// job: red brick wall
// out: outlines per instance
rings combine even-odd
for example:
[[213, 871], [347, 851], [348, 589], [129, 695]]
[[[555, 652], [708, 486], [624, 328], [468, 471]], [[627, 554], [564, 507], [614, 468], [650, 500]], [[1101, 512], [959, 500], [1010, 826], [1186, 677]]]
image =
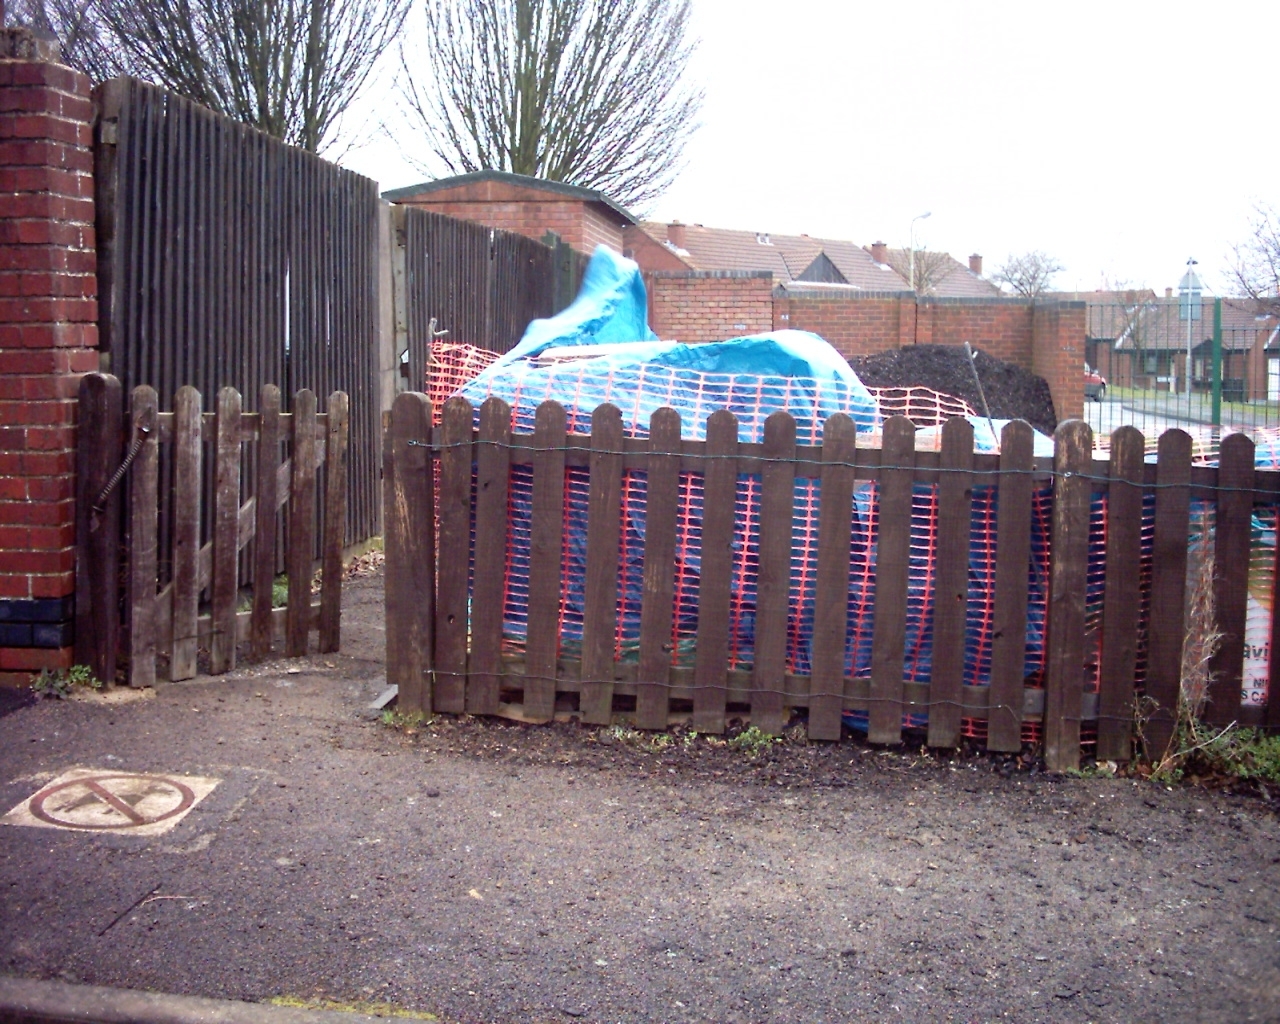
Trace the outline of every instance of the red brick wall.
[[916, 343], [962, 345], [966, 342], [990, 355], [1030, 370], [1032, 362], [1032, 305], [1029, 301], [1017, 299], [974, 300], [970, 299], [937, 299], [921, 298], [918, 309]]
[[773, 324], [772, 276], [768, 273], [744, 272], [659, 272], [646, 275], [645, 281], [648, 292], [650, 326], [662, 339], [693, 343], [717, 341], [737, 336], [770, 331]]
[[569, 243], [581, 251], [589, 253], [594, 251], [597, 246], [603, 244], [620, 253], [624, 245], [624, 234], [622, 226], [615, 220], [604, 215], [594, 206], [584, 205], [581, 223], [581, 244]]
[[793, 329], [810, 331], [823, 337], [845, 357], [873, 354], [913, 343], [916, 318], [916, 306], [913, 297], [893, 294], [871, 295], [853, 295], [846, 291], [816, 289], [792, 292], [779, 289], [774, 302], [774, 329]]
[[682, 259], [664, 245], [657, 241], [638, 225], [632, 225], [625, 230], [623, 238], [624, 252], [631, 250], [631, 257], [646, 271], [665, 271], [686, 272], [692, 269]]
[[846, 357], [872, 354], [917, 343], [962, 345], [966, 341], [982, 351], [1047, 378], [1059, 419], [1082, 416], [1085, 308], [1083, 302], [1032, 302], [1020, 299], [918, 299], [912, 294], [856, 292], [831, 288], [772, 288], [769, 321], [763, 316], [766, 278], [722, 275], [653, 273], [645, 277], [649, 290], [651, 324], [661, 337], [700, 342], [719, 340], [754, 331], [791, 328], [818, 333]]
[[[76, 394], [80, 375], [98, 366], [90, 83], [84, 76], [49, 61], [0, 58], [0, 627], [0, 682], [24, 684], [31, 669], [70, 663], [69, 597], [74, 593], [74, 485]], [[20, 29], [3, 32], [4, 53], [12, 53]]]

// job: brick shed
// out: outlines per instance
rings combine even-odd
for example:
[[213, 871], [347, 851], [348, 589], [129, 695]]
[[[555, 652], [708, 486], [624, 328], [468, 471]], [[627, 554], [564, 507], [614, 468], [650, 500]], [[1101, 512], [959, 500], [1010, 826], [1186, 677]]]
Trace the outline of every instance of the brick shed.
[[573, 248], [588, 253], [601, 243], [621, 252], [624, 247], [624, 231], [638, 220], [628, 211], [601, 192], [592, 189], [500, 171], [486, 170], [435, 180], [382, 193], [384, 199], [393, 203], [425, 208], [431, 211], [540, 240], [550, 230]]

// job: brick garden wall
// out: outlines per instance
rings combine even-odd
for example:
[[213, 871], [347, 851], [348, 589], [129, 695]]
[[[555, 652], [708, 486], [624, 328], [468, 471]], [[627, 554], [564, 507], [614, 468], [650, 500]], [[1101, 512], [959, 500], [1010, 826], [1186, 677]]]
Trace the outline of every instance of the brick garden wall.
[[874, 293], [843, 288], [772, 285], [766, 274], [741, 272], [655, 272], [647, 275], [651, 325], [662, 338], [693, 342], [713, 341], [758, 331], [790, 328], [817, 332], [847, 358], [877, 353], [914, 344], [970, 345], [1046, 378], [1059, 419], [1078, 417], [1083, 413], [1083, 371], [1086, 324], [1085, 303], [1073, 301], [1036, 302], [1018, 298], [918, 298], [911, 292]]
[[789, 289], [781, 287], [774, 291], [774, 329], [794, 329], [810, 331], [823, 337], [847, 358], [856, 355], [867, 355], [901, 347], [915, 342], [916, 306], [913, 295], [896, 293], [853, 293], [843, 289]]
[[916, 343], [923, 344], [933, 343], [962, 345], [966, 341], [988, 354], [1026, 369], [1032, 369], [1033, 304], [1030, 300], [1014, 299], [926, 298], [919, 300]]
[[57, 47], [21, 29], [0, 30], [0, 554], [0, 683], [24, 685], [33, 669], [69, 665], [74, 584], [74, 487], [76, 400], [79, 376], [98, 367], [90, 84], [87, 78], [57, 63]]
[[737, 271], [693, 272], [658, 272], [646, 275], [645, 282], [649, 297], [649, 319], [651, 328], [663, 339], [694, 343], [716, 341], [747, 334], [766, 332], [773, 328], [772, 276], [769, 272]]

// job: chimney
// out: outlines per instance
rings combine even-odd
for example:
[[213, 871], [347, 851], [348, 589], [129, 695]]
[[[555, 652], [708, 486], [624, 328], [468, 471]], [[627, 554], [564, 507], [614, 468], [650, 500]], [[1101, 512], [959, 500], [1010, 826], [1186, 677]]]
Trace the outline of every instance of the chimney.
[[686, 246], [686, 239], [685, 226], [680, 221], [676, 220], [671, 222], [667, 225], [667, 241], [677, 248], [684, 249]]
[[887, 262], [887, 245], [882, 241], [875, 241], [870, 247], [870, 252], [872, 257], [877, 263], [884, 264]]
[[969, 270], [976, 276], [981, 277], [983, 272], [983, 257], [979, 254], [971, 254], [969, 257]]
[[1172, 287], [1166, 287], [1165, 292], [1165, 298], [1170, 300], [1173, 296], [1173, 291]]

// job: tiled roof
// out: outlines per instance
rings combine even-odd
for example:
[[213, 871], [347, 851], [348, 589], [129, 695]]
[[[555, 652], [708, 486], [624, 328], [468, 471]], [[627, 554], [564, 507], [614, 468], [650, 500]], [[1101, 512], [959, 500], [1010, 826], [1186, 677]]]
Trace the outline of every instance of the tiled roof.
[[[685, 243], [681, 250], [677, 250], [695, 270], [746, 270], [769, 271], [782, 280], [790, 280], [791, 274], [783, 256], [782, 248], [774, 244], [765, 244], [755, 232], [714, 229], [710, 229], [697, 225], [683, 225]], [[646, 223], [642, 225], [648, 234], [662, 243], [667, 239], [667, 226], [659, 223]]]
[[[907, 290], [906, 282], [896, 273], [877, 264], [866, 250], [852, 242], [811, 237], [806, 235], [786, 235], [749, 231], [709, 228], [699, 225], [683, 225], [684, 245], [680, 253], [693, 268], [699, 270], [747, 270], [772, 272], [779, 282], [799, 280], [822, 254], [843, 280], [829, 283], [852, 285], [865, 290], [884, 291]], [[642, 225], [645, 232], [662, 244], [666, 244], [667, 224], [647, 222]]]
[[[1003, 294], [997, 285], [971, 272], [966, 264], [962, 264], [948, 253], [916, 250], [916, 260], [933, 260], [939, 264], [939, 269], [935, 275], [931, 294], [938, 297], [957, 298], [980, 298], [999, 297]], [[896, 267], [905, 269], [909, 264], [909, 251], [904, 249], [888, 249], [889, 262]]]

